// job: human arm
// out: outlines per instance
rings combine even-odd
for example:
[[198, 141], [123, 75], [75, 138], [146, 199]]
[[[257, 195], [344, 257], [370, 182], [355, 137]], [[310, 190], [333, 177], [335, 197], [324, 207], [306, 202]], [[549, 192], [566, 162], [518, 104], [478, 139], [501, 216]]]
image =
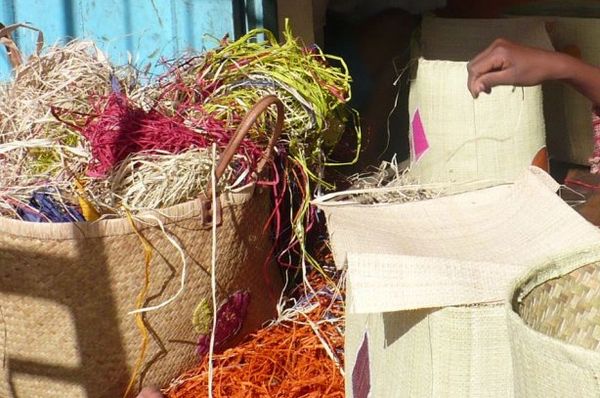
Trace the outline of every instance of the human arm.
[[536, 85], [548, 80], [559, 80], [569, 84], [589, 99], [595, 106], [600, 106], [600, 69], [564, 53], [549, 51], [524, 46], [502, 39], [498, 39], [468, 63], [468, 88], [475, 99], [483, 92], [489, 93], [493, 87], [500, 85], [531, 86]]

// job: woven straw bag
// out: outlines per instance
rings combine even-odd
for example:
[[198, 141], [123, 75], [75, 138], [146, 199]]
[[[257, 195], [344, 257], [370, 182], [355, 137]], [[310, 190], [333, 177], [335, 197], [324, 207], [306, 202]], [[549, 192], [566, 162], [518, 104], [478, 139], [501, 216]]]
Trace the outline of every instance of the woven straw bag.
[[[0, 222], [0, 299], [1, 321], [0, 338], [4, 359], [4, 376], [0, 382], [0, 397], [81, 397], [98, 398], [122, 396], [140, 355], [142, 334], [136, 325], [136, 317], [127, 313], [136, 308], [136, 300], [145, 285], [145, 251], [140, 239], [126, 218], [86, 223], [31, 223], [3, 218]], [[192, 323], [193, 312], [202, 300], [211, 301], [210, 273], [212, 240], [211, 235], [212, 216], [217, 217], [217, 252], [216, 275], [218, 303], [240, 290], [249, 292], [250, 302], [240, 336], [256, 329], [276, 314], [276, 303], [282, 284], [276, 264], [269, 258], [272, 244], [265, 228], [271, 209], [269, 192], [251, 183], [238, 192], [221, 193], [218, 197], [218, 208], [211, 211], [210, 200], [196, 200], [139, 216], [148, 222], [135, 222], [136, 228], [152, 247], [152, 259], [149, 265], [149, 282], [144, 307], [156, 305], [175, 295], [184, 272], [182, 254], [186, 261], [183, 291], [174, 302], [162, 308], [144, 313], [143, 320], [149, 335], [148, 349], [141, 366], [139, 384], [162, 386], [198, 361], [195, 345], [199, 336]], [[281, 131], [283, 106], [277, 98], [270, 96], [259, 101], [244, 119], [231, 143], [221, 156], [215, 174], [219, 177], [257, 116], [274, 103], [278, 111], [277, 125], [259, 168], [264, 166]], [[162, 222], [168, 235], [182, 247], [183, 253], [177, 250], [150, 215]]]
[[411, 173], [423, 182], [459, 182], [481, 179], [514, 181], [531, 163], [547, 170], [547, 160], [541, 86], [519, 89], [504, 87], [495, 88], [490, 95], [484, 95], [474, 101], [467, 89], [467, 76], [466, 63], [491, 44], [496, 38], [503, 37], [530, 46], [549, 50], [553, 49], [543, 21], [529, 21], [518, 19], [460, 19], [424, 17], [421, 27], [420, 36], [413, 49], [413, 58], [420, 57], [410, 88], [409, 103], [409, 115], [411, 119], [409, 134], [411, 149], [412, 168]]
[[600, 289], [600, 247], [597, 241], [595, 245], [546, 260], [516, 281], [510, 292], [507, 305], [509, 330], [515, 374], [515, 397], [600, 397]]
[[462, 182], [476, 180], [491, 180], [514, 181], [532, 164], [547, 168], [547, 160], [545, 154], [545, 133], [541, 86], [523, 88], [501, 87], [495, 88], [490, 95], [484, 95], [474, 101], [467, 89], [467, 63], [463, 62], [428, 60], [421, 58], [418, 63], [415, 79], [411, 82], [409, 97], [409, 115], [411, 119], [409, 134], [411, 149], [411, 174], [421, 182]]
[[[315, 202], [325, 213], [336, 265], [347, 268], [346, 375], [347, 397], [360, 397], [353, 394], [357, 387], [353, 367], [370, 369], [370, 392], [372, 397], [511, 397], [513, 393], [511, 353], [503, 301], [511, 281], [527, 269], [533, 260], [600, 240], [600, 232], [555, 195], [559, 185], [540, 169], [532, 168], [514, 183], [476, 189], [472, 186], [460, 187], [469, 191], [428, 200], [404, 203], [359, 204], [351, 198], [358, 195], [408, 190], [400, 187], [354, 192], [341, 192], [320, 198]], [[368, 364], [358, 364], [361, 348], [368, 347]], [[419, 185], [416, 189], [434, 189], [440, 186]]]

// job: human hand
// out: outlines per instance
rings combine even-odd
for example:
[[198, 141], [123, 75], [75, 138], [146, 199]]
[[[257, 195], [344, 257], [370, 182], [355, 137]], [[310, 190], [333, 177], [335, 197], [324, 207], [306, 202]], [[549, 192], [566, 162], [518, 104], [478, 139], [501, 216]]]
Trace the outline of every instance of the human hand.
[[145, 387], [147, 388], [143, 388], [136, 398], [163, 398], [163, 396], [159, 390], [152, 388]]
[[532, 86], [537, 85], [546, 80], [563, 78], [568, 56], [563, 54], [524, 46], [502, 39], [497, 39], [487, 48], [470, 61], [467, 67], [468, 71], [468, 88], [475, 99], [482, 92], [490, 93], [492, 88], [499, 85]]

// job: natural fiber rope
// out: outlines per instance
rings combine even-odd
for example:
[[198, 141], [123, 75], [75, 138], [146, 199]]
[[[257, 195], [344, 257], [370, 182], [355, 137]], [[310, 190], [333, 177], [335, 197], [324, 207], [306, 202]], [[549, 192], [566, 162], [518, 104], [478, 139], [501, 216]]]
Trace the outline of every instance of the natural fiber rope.
[[140, 308], [129, 312], [129, 314], [136, 314], [158, 310], [173, 302], [184, 291], [187, 274], [187, 262], [186, 255], [182, 247], [172, 235], [166, 231], [164, 224], [159, 218], [153, 215], [146, 215], [142, 217], [154, 220], [167, 240], [170, 242], [180, 255], [182, 263], [180, 286], [178, 290], [174, 295], [162, 302], [156, 305], [148, 307]]
[[[127, 213], [128, 220], [133, 230], [138, 237], [144, 249], [145, 264], [144, 273], [144, 283], [136, 301], [136, 305], [139, 309], [143, 306], [146, 299], [150, 281], [150, 266], [153, 250], [151, 245], [143, 235], [139, 231], [136, 227], [133, 218], [130, 213]], [[135, 317], [137, 326], [142, 336], [142, 340], [140, 349], [140, 353], [131, 374], [131, 377], [127, 387], [123, 395], [123, 398], [127, 398], [129, 395], [137, 379], [145, 358], [146, 353], [148, 346], [149, 334], [143, 319], [143, 313], [136, 313]]]
[[212, 151], [211, 187], [211, 201], [212, 205], [211, 209], [213, 210], [211, 226], [212, 245], [211, 246], [211, 289], [213, 310], [212, 331], [210, 339], [209, 352], [208, 360], [209, 364], [208, 397], [213, 398], [212, 386], [213, 388], [213, 361], [215, 345], [215, 338], [216, 334], [218, 317], [217, 316], [218, 312], [216, 296], [217, 289], [216, 278], [217, 254], [217, 219], [216, 215], [217, 203], [216, 188], [217, 184], [216, 179], [216, 145], [213, 144]]

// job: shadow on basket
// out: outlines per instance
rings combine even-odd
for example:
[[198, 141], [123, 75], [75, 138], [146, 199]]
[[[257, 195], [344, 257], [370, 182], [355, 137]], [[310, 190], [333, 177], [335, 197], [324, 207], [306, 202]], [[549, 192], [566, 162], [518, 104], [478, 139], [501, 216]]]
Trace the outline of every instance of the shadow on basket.
[[[273, 244], [266, 226], [271, 212], [270, 188], [250, 183], [239, 190], [215, 193], [216, 208], [202, 198], [127, 218], [105, 219], [94, 222], [54, 223], [36, 223], [0, 217], [0, 306], [3, 325], [0, 334], [4, 358], [5, 377], [0, 383], [0, 396], [15, 398], [54, 397], [95, 398], [133, 396], [144, 385], [163, 386], [198, 362], [216, 317], [216, 350], [223, 349], [259, 328], [276, 315], [276, 305], [282, 286], [281, 274], [272, 257]], [[261, 162], [265, 165], [281, 132], [283, 105], [275, 96], [267, 96], [260, 100], [241, 122], [236, 134], [217, 162], [215, 174], [218, 178], [258, 116], [272, 105], [277, 105], [278, 115], [274, 131]], [[213, 316], [212, 307], [211, 268], [215, 271], [217, 313]], [[218, 262], [212, 267], [213, 227], [216, 235], [214, 246]]]

